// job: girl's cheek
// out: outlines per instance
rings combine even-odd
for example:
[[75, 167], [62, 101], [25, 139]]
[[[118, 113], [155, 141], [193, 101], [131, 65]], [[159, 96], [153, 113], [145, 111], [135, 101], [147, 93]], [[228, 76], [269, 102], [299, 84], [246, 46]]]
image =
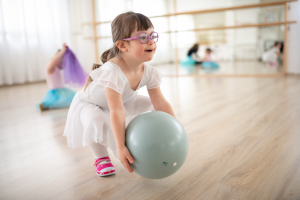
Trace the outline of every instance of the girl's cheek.
[[156, 52], [157, 49], [157, 45], [158, 44], [154, 43], [154, 48]]
[[144, 47], [137, 47], [135, 53], [135, 55], [139, 56], [143, 54], [144, 52]]

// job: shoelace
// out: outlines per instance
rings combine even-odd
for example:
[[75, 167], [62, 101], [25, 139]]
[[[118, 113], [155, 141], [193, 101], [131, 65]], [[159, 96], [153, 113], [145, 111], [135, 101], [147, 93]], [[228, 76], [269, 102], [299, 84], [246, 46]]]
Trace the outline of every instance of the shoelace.
[[93, 165], [97, 167], [100, 165], [110, 163], [111, 162], [110, 159], [107, 159], [103, 160], [98, 160], [97, 162], [95, 161]]

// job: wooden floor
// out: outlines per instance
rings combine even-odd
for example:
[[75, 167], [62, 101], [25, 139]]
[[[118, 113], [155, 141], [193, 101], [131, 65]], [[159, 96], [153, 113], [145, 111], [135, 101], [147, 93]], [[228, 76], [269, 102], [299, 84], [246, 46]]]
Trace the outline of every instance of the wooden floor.
[[112, 160], [116, 168], [116, 175], [103, 178], [97, 177], [93, 166], [93, 155], [88, 147], [73, 150], [67, 147], [66, 138], [62, 136], [67, 114], [67, 109], [49, 111], [42, 113], [35, 112], [35, 104], [41, 100], [47, 89], [45, 83], [0, 87], [0, 199], [36, 199], [40, 200], [49, 199], [128, 199], [132, 200], [181, 199], [185, 200], [212, 199], [249, 199], [253, 200], [282, 199], [300, 199], [300, 76], [289, 76], [285, 78], [177, 78], [163, 78], [162, 90], [172, 105], [178, 118], [182, 123], [188, 134], [190, 147], [187, 160], [180, 170], [168, 178], [160, 180], [148, 180], [135, 174], [130, 174], [124, 169], [119, 161], [111, 155]]

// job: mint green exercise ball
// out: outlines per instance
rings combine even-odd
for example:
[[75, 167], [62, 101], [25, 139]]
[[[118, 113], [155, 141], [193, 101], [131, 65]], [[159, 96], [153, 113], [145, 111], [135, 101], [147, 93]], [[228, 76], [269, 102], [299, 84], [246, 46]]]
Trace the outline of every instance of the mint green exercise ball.
[[169, 176], [176, 172], [183, 164], [187, 156], [189, 147], [187, 135], [183, 127], [176, 118], [164, 112], [156, 111], [144, 113], [134, 118], [128, 125], [126, 129], [126, 145], [131, 154], [134, 159], [134, 162], [131, 167], [135, 173], [145, 178], [152, 179], [161, 179]]

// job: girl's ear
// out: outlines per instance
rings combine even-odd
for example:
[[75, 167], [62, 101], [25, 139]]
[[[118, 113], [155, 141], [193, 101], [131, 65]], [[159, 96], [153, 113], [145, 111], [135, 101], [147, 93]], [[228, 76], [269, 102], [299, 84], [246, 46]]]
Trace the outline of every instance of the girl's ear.
[[118, 47], [120, 51], [124, 52], [128, 51], [128, 50], [125, 44], [125, 41], [120, 40], [116, 42], [116, 46]]

